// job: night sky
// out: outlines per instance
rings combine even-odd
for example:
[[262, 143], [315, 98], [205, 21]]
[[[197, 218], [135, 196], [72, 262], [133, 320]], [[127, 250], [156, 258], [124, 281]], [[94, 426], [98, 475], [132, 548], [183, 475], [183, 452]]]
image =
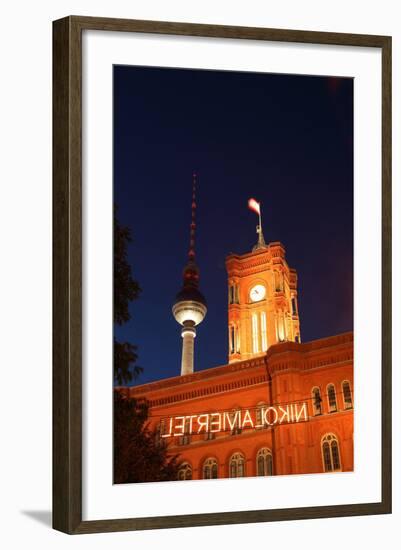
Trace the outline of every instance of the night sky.
[[181, 350], [180, 327], [172, 316], [171, 307], [182, 283], [182, 271], [187, 260], [193, 170], [199, 172], [196, 251], [200, 275], [200, 289], [208, 302], [208, 312], [204, 321], [197, 329], [195, 344], [195, 371], [227, 364], [227, 283], [224, 260], [228, 253], [249, 253], [257, 239], [256, 232], [257, 216], [247, 208], [248, 198], [253, 197], [262, 203], [263, 230], [266, 241], [282, 241], [289, 266], [297, 270], [301, 337], [303, 342], [352, 330], [353, 324], [353, 79], [285, 75], [116, 66], [114, 72], [114, 197], [120, 222], [130, 227], [133, 239], [128, 251], [134, 277], [142, 288], [141, 297], [131, 304], [132, 320], [123, 326], [115, 328], [116, 338], [138, 345], [139, 365], [145, 369], [136, 384], [180, 374]]

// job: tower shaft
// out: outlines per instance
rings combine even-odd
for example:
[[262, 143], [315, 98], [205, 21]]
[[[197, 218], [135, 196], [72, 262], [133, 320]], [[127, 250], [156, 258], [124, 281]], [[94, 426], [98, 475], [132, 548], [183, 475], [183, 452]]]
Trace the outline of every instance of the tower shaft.
[[194, 340], [196, 336], [196, 331], [195, 327], [186, 327], [184, 326], [181, 333], [183, 339], [182, 352], [181, 371], [181, 375], [193, 374], [194, 370]]

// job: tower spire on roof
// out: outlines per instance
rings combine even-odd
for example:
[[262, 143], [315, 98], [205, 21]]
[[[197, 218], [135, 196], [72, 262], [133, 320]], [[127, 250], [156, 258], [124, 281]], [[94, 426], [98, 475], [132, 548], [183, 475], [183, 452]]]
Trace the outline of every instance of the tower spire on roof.
[[199, 282], [199, 269], [195, 260], [195, 243], [196, 221], [196, 197], [197, 175], [195, 171], [192, 176], [192, 193], [191, 212], [190, 237], [188, 255], [188, 260], [183, 272], [183, 282], [184, 288], [191, 287], [198, 288]]
[[263, 234], [261, 216], [261, 203], [256, 201], [253, 197], [248, 200], [248, 207], [253, 211], [258, 214], [259, 219], [259, 223], [256, 227], [256, 231], [258, 235], [258, 240], [257, 244], [253, 247], [252, 251], [255, 251], [259, 249], [267, 248], [264, 238]]
[[193, 173], [192, 188], [192, 198], [191, 213], [190, 236], [190, 245], [188, 255], [190, 261], [195, 261], [195, 242], [196, 220], [196, 193], [197, 177], [197, 173], [195, 172]]
[[252, 251], [259, 250], [257, 249], [267, 248], [267, 246], [265, 242], [263, 233], [261, 219], [261, 215], [259, 215], [259, 223], [256, 228], [256, 231], [258, 235], [258, 240], [257, 244], [253, 247]]
[[192, 176], [192, 196], [191, 213], [190, 236], [190, 244], [188, 254], [188, 260], [183, 272], [183, 287], [177, 295], [172, 310], [175, 320], [182, 325], [181, 333], [183, 340], [181, 368], [181, 375], [191, 374], [194, 369], [194, 339], [196, 335], [196, 325], [202, 322], [207, 312], [206, 301], [203, 295], [198, 289], [199, 283], [199, 270], [195, 260], [195, 241], [196, 219], [196, 193], [197, 175], [195, 171]]

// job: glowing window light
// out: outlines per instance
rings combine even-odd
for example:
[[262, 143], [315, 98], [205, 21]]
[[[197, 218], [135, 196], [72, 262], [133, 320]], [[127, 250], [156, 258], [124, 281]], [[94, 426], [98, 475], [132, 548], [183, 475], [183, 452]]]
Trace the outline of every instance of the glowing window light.
[[252, 335], [253, 349], [253, 353], [257, 353], [259, 352], [258, 333], [258, 321], [257, 314], [253, 312], [252, 317]]
[[280, 342], [283, 342], [285, 339], [285, 324], [284, 317], [282, 313], [280, 313], [279, 317], [278, 336]]
[[262, 350], [263, 352], [267, 351], [267, 339], [266, 320], [266, 313], [262, 311], [261, 316], [261, 337], [262, 343], [261, 341], [262, 346]]
[[235, 353], [235, 327], [232, 325], [230, 328], [230, 353], [233, 354]]

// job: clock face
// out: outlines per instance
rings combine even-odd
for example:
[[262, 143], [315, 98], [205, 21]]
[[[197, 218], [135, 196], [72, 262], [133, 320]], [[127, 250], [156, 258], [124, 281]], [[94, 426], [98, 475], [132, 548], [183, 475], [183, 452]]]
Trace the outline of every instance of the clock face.
[[252, 302], [257, 302], [264, 299], [266, 292], [266, 290], [264, 286], [259, 284], [260, 285], [255, 285], [250, 291], [250, 298]]

